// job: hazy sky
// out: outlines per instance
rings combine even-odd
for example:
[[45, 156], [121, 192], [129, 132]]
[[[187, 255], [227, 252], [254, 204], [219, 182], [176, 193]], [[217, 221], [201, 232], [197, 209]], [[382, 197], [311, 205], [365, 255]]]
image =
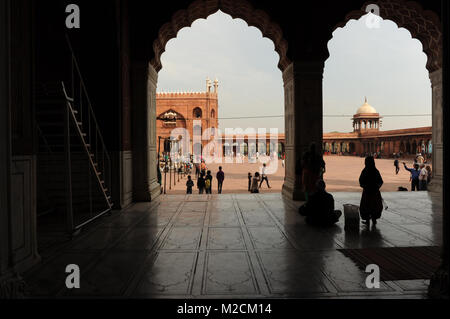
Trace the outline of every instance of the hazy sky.
[[[195, 21], [191, 28], [183, 28], [178, 34], [177, 38], [170, 40], [162, 57], [162, 69], [159, 73], [158, 92], [183, 91], [206, 91], [206, 77], [219, 78], [219, 111], [220, 125], [222, 129], [232, 127], [279, 128], [280, 132], [284, 132], [284, 121], [282, 117], [258, 119], [222, 119], [227, 118], [259, 116], [279, 116], [284, 114], [284, 99], [282, 74], [278, 67], [279, 56], [274, 50], [273, 41], [263, 37], [260, 31], [254, 27], [249, 27], [242, 19], [234, 19], [220, 11], [208, 18]], [[352, 115], [364, 103], [364, 96], [368, 97], [369, 103], [382, 115], [431, 114], [431, 89], [427, 71], [425, 67], [427, 59], [418, 40], [412, 39], [410, 33], [404, 29], [400, 29], [391, 21], [382, 21], [380, 29], [368, 29], [363, 19], [350, 21], [345, 28], [337, 29], [333, 34], [333, 39], [329, 42], [330, 58], [326, 61], [324, 75], [324, 115]], [[383, 130], [425, 126], [431, 126], [431, 117], [385, 117], [383, 121]], [[324, 117], [324, 132], [336, 131], [347, 132], [352, 130], [352, 124], [349, 117], [339, 118], [330, 118]]]

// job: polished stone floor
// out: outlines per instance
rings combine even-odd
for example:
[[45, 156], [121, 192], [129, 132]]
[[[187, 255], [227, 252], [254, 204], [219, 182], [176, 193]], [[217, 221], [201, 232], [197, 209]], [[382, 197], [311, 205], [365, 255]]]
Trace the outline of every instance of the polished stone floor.
[[[441, 244], [441, 227], [442, 217], [441, 202], [425, 192], [416, 193], [398, 192], [382, 194], [389, 207], [383, 214], [376, 230], [368, 230], [362, 224], [359, 236], [345, 234], [343, 220], [334, 228], [320, 229], [309, 227], [296, 212], [301, 203], [286, 200], [279, 194], [252, 195], [248, 194], [204, 195], [174, 195], [163, 197], [152, 203], [141, 203], [103, 218], [72, 241], [58, 247], [42, 252], [43, 262], [26, 275], [30, 297], [103, 297], [171, 298], [426, 298], [427, 280], [382, 282], [380, 289], [368, 289], [365, 285], [366, 274], [340, 252], [338, 248], [430, 246]], [[81, 270], [81, 289], [68, 290], [65, 286], [67, 264], [77, 264]], [[336, 208], [341, 210], [344, 203], [359, 204], [360, 193], [335, 193]]]

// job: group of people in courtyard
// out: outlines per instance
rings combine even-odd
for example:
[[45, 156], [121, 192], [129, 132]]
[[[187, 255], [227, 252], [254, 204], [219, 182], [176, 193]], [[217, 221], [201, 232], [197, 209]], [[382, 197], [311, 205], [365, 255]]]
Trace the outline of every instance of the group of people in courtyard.
[[[199, 194], [212, 194], [213, 180], [212, 171], [207, 169], [206, 163], [202, 160], [201, 164], [195, 165], [196, 184]], [[266, 164], [263, 164], [261, 172], [255, 172], [253, 176], [249, 171], [248, 176], [248, 191], [251, 193], [258, 193], [265, 181], [268, 188], [271, 189], [268, 177]], [[225, 174], [221, 165], [216, 175], [218, 195], [222, 193], [223, 185], [225, 178]], [[193, 194], [193, 190], [195, 183], [191, 175], [189, 175], [186, 184], [186, 194]]]
[[[205, 161], [202, 161], [200, 165], [195, 165], [196, 170], [197, 186], [199, 194], [212, 194], [213, 182], [213, 178], [211, 170], [207, 170], [207, 167]], [[222, 194], [223, 183], [225, 179], [225, 175], [222, 167], [219, 167], [219, 170], [216, 175], [218, 190], [218, 194]], [[193, 194], [193, 187], [196, 185], [189, 174], [186, 184], [187, 190], [186, 189], [187, 194]]]
[[[426, 191], [428, 188], [428, 186], [432, 179], [432, 170], [430, 165], [425, 165], [426, 162], [424, 158], [421, 154], [418, 154], [414, 160], [414, 164], [412, 168], [408, 168], [405, 162], [403, 162], [404, 169], [410, 172], [411, 191]], [[394, 161], [396, 175], [398, 175], [400, 168], [400, 163], [397, 157]]]
[[[302, 175], [302, 182], [306, 203], [299, 208], [299, 213], [305, 217], [307, 223], [317, 226], [331, 226], [338, 222], [342, 215], [341, 211], [335, 209], [334, 200], [333, 196], [326, 191], [326, 185], [323, 178], [326, 171], [323, 157], [316, 150], [315, 144], [311, 144], [310, 148], [302, 157], [296, 165], [296, 174]], [[370, 224], [376, 225], [378, 220], [381, 216], [383, 209], [383, 201], [380, 190], [383, 184], [383, 180], [380, 173], [376, 167], [374, 157], [369, 155], [365, 160], [365, 167], [361, 173], [359, 180], [359, 184], [363, 190], [359, 208], [361, 220], [370, 228]]]
[[248, 191], [251, 193], [259, 193], [264, 181], [266, 182], [268, 188], [270, 189], [271, 187], [269, 184], [268, 176], [266, 171], [267, 169], [266, 164], [264, 163], [262, 168], [261, 175], [259, 172], [255, 172], [254, 177], [249, 171], [248, 176]]

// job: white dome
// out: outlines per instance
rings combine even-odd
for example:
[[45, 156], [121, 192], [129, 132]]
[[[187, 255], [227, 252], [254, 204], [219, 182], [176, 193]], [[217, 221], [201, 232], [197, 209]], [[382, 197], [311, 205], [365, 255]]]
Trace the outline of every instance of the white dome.
[[365, 103], [358, 109], [357, 114], [375, 114], [378, 112], [372, 106], [368, 104], [367, 99], [366, 97]]

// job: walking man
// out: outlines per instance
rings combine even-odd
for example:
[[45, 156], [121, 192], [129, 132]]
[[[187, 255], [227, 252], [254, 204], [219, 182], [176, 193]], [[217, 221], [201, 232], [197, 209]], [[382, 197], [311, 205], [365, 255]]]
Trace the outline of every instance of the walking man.
[[199, 177], [200, 173], [200, 165], [197, 163], [193, 164], [195, 165], [195, 174], [197, 178]]
[[269, 189], [271, 188], [269, 184], [268, 178], [266, 174], [266, 165], [264, 162], [262, 170], [262, 175], [259, 187], [260, 189], [264, 181], [266, 181], [267, 185]]
[[411, 191], [419, 191], [419, 175], [420, 173], [419, 166], [416, 162], [414, 165], [414, 168], [409, 168], [407, 167], [405, 162], [403, 162], [405, 169], [411, 173]]
[[222, 193], [222, 189], [223, 183], [225, 177], [224, 174], [223, 169], [220, 165], [219, 170], [216, 175], [216, 176], [218, 183], [218, 194], [220, 194]]

